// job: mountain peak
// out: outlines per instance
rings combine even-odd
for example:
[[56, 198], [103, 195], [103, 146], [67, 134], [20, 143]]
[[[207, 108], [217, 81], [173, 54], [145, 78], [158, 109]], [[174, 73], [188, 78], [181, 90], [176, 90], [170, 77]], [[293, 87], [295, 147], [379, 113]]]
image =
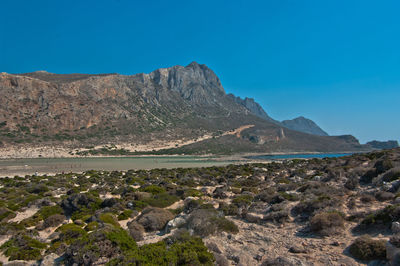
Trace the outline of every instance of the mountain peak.
[[192, 61], [191, 63], [186, 66], [187, 67], [200, 67], [201, 65], [195, 61]]
[[291, 120], [285, 120], [281, 122], [284, 126], [290, 129], [298, 131], [315, 135], [324, 136], [328, 136], [328, 134], [323, 130], [313, 121], [309, 119], [302, 116], [297, 117]]

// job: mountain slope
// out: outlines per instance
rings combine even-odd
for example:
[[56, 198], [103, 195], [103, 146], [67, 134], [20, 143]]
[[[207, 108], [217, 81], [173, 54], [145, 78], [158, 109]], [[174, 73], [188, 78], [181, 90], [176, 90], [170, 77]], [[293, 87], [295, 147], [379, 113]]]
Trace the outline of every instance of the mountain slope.
[[243, 99], [239, 97], [236, 97], [232, 94], [228, 94], [228, 98], [229, 97], [234, 101], [239, 104], [243, 106], [251, 113], [259, 117], [268, 121], [273, 122], [279, 124], [279, 122], [271, 118], [265, 111], [261, 106], [261, 105], [254, 101], [254, 99], [246, 97]]
[[315, 135], [324, 136], [328, 136], [328, 134], [319, 127], [316, 123], [311, 120], [301, 116], [291, 120], [285, 120], [281, 122], [284, 126], [290, 129], [298, 131]]
[[[195, 140], [199, 152], [205, 151], [202, 147], [205, 134], [214, 137], [207, 142], [224, 142], [229, 139], [231, 147], [226, 148], [237, 150], [234, 145], [241, 146], [240, 151], [272, 151], [276, 150], [327, 151], [360, 150], [366, 148], [356, 143], [350, 143], [346, 140], [332, 137], [320, 137], [290, 130], [270, 118], [253, 99], [239, 100], [232, 95], [227, 95], [219, 79], [210, 68], [194, 62], [185, 67], [181, 66], [159, 69], [147, 74], [126, 75], [112, 74], [53, 74], [42, 71], [22, 74], [0, 73], [0, 127], [1, 145], [67, 145], [71, 148], [111, 143], [116, 144], [132, 143], [144, 145], [161, 141]], [[252, 125], [238, 135], [223, 135], [224, 132], [248, 125]]]
[[309, 119], [302, 117], [303, 116], [290, 120], [285, 120], [281, 122], [275, 120], [269, 116], [261, 106], [261, 105], [254, 101], [254, 99], [245, 97], [244, 99], [240, 98], [241, 97], [236, 97], [232, 94], [227, 94], [231, 99], [237, 103], [243, 106], [251, 113], [265, 120], [285, 127], [293, 130], [301, 132], [321, 136], [328, 136], [328, 134], [319, 127], [316, 123]]

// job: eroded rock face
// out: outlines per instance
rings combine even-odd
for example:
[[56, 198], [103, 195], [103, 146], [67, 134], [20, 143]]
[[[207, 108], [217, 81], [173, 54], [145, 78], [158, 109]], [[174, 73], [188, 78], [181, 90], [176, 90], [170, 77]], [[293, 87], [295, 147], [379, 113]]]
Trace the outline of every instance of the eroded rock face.
[[[194, 62], [185, 67], [177, 66], [156, 70], [149, 74], [140, 74], [129, 76], [113, 74], [94, 75], [74, 74], [63, 75], [44, 72], [36, 72], [16, 75], [1, 73], [0, 78], [1, 97], [0, 102], [0, 122], [6, 121], [5, 127], [16, 130], [19, 124], [29, 127], [31, 131], [39, 131], [43, 128], [47, 129], [48, 133], [55, 133], [67, 130], [77, 130], [103, 124], [107, 121], [116, 121], [120, 119], [129, 120], [137, 122], [147, 119], [139, 114], [149, 112], [155, 108], [168, 113], [178, 119], [188, 113], [187, 106], [193, 104], [197, 104], [217, 106], [216, 101], [220, 102], [225, 95], [224, 90], [218, 77], [206, 66]], [[24, 123], [20, 122], [24, 119]]]

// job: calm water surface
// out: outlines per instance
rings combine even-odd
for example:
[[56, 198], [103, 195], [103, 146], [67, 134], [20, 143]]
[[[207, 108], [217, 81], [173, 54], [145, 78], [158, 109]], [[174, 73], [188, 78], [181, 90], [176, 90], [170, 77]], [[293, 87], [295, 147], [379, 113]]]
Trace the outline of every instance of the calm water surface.
[[141, 169], [167, 168], [190, 167], [201, 167], [225, 165], [233, 162], [231, 161], [224, 161], [218, 160], [214, 157], [179, 156], [170, 156], [166, 157], [122, 157], [82, 158], [45, 158], [23, 159], [9, 159], [0, 160], [0, 176], [8, 176], [32, 174], [36, 172], [40, 174], [50, 173], [73, 172], [81, 172], [94, 169], [95, 170], [102, 170], [111, 171], [118, 170]]
[[265, 160], [272, 160], [293, 159], [301, 159], [322, 158], [332, 158], [345, 156], [353, 154], [351, 153], [325, 153], [321, 154], [292, 154], [272, 155], [261, 155], [245, 157], [250, 159]]

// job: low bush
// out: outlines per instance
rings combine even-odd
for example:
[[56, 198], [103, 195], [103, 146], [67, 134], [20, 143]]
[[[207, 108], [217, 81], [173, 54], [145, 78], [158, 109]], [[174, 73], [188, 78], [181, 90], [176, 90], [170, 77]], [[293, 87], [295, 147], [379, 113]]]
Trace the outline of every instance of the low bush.
[[59, 214], [55, 214], [48, 217], [43, 221], [42, 228], [44, 229], [46, 228], [60, 225], [66, 218], [64, 215]]
[[56, 206], [45, 206], [41, 208], [38, 212], [38, 213], [41, 217], [44, 220], [53, 215], [58, 214], [64, 214], [64, 212], [62, 208], [58, 205], [54, 205]]
[[113, 230], [110, 232], [106, 233], [107, 239], [108, 239], [114, 243], [124, 252], [130, 251], [131, 250], [135, 250], [137, 247], [136, 243], [129, 235], [125, 230], [121, 229], [115, 229], [117, 230]]
[[232, 204], [234, 204], [238, 206], [238, 207], [242, 207], [245, 206], [250, 205], [253, 199], [253, 197], [249, 195], [241, 195], [236, 197], [232, 200]]
[[17, 215], [14, 212], [6, 208], [1, 207], [0, 210], [0, 222], [4, 219], [11, 219], [15, 217]]
[[364, 226], [369, 227], [377, 225], [390, 226], [393, 221], [396, 221], [400, 219], [400, 206], [398, 205], [389, 205], [383, 209], [376, 212], [372, 213], [367, 216], [362, 220], [361, 225]]
[[131, 217], [133, 214], [134, 213], [133, 210], [125, 209], [127, 210], [125, 210], [118, 215], [118, 220], [126, 220], [130, 218], [131, 218]]
[[96, 230], [99, 226], [99, 223], [97, 221], [93, 221], [89, 223], [85, 226], [84, 230], [85, 229], [87, 231], [92, 231]]
[[[213, 255], [208, 250], [201, 239], [201, 238], [190, 236], [187, 232], [182, 234], [177, 237], [173, 237], [165, 241], [161, 241], [156, 243], [144, 245], [137, 248], [132, 248], [124, 252], [122, 256], [117, 257], [109, 262], [109, 265], [207, 265], [212, 266], [215, 259]], [[172, 242], [172, 244], [167, 244], [167, 242]]]
[[164, 208], [169, 206], [179, 200], [179, 199], [177, 196], [168, 194], [169, 193], [161, 193], [154, 195], [152, 198], [146, 199], [143, 201], [145, 202], [151, 206], [155, 207]]
[[390, 192], [382, 191], [380, 191], [375, 194], [375, 198], [379, 201], [388, 201], [394, 199], [395, 196], [396, 195]]
[[239, 209], [236, 205], [232, 204], [226, 204], [220, 203], [219, 208], [219, 210], [223, 211], [224, 215], [229, 216], [234, 216], [239, 215]]
[[164, 193], [167, 191], [164, 188], [156, 185], [150, 185], [148, 186], [143, 188], [143, 190], [141, 187], [140, 191], [146, 192], [150, 193], [154, 195], [162, 193]]
[[293, 207], [293, 213], [296, 215], [308, 216], [312, 215], [317, 211], [322, 210], [329, 207], [334, 208], [337, 204], [337, 200], [333, 199], [329, 196], [325, 195], [320, 195], [322, 196], [312, 198], [312, 199], [307, 200], [299, 202], [296, 206]]
[[66, 224], [59, 227], [56, 231], [60, 232], [59, 240], [68, 243], [66, 244], [70, 244], [76, 240], [80, 238], [85, 237], [87, 236], [87, 232], [79, 226], [71, 223], [70, 224]]
[[323, 236], [329, 236], [337, 233], [344, 229], [344, 221], [343, 214], [336, 211], [330, 211], [328, 212], [324, 212], [316, 214], [315, 216], [311, 218], [310, 223], [310, 228], [313, 232]]
[[184, 226], [189, 230], [193, 230], [196, 235], [203, 237], [223, 231], [232, 233], [236, 233], [239, 231], [237, 226], [231, 221], [226, 219], [222, 214], [213, 209], [197, 209], [192, 212], [189, 217]]
[[119, 224], [117, 219], [115, 218], [113, 214], [109, 213], [103, 213], [99, 215], [99, 219], [101, 222], [110, 224], [114, 226], [115, 227], [120, 227], [120, 224]]
[[47, 247], [47, 245], [26, 235], [16, 235], [2, 245], [0, 249], [4, 251], [4, 255], [10, 259], [8, 260], [27, 260], [25, 261], [34, 260], [39, 260], [41, 257], [41, 251]]
[[143, 226], [137, 222], [136, 221], [132, 221], [127, 224], [127, 225], [129, 232], [130, 236], [136, 241], [140, 241], [143, 240], [143, 235], [145, 230]]
[[395, 168], [388, 171], [388, 172], [384, 174], [382, 180], [386, 182], [391, 182], [400, 179], [400, 168]]
[[369, 261], [370, 260], [377, 260], [382, 259], [383, 261], [386, 257], [386, 253], [385, 240], [375, 240], [370, 237], [366, 235], [358, 238], [350, 245], [349, 250], [350, 254], [357, 259]]

